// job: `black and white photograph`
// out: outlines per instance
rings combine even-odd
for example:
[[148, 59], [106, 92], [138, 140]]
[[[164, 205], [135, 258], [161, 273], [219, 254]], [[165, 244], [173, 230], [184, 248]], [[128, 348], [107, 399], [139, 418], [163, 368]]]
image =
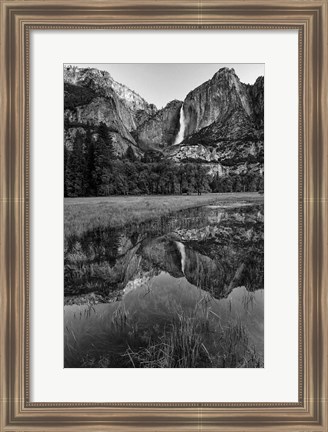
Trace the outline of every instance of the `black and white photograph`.
[[113, 64], [71, 64], [63, 66], [64, 188], [64, 368], [264, 368], [264, 348], [264, 64], [200, 64], [177, 63]]

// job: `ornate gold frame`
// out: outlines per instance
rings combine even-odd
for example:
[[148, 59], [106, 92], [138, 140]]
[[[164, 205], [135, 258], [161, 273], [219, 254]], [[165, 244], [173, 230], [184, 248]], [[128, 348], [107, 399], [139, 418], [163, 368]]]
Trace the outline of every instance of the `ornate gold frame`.
[[[284, 431], [321, 432], [328, 431], [328, 364], [327, 261], [328, 185], [326, 172], [328, 168], [328, 0], [165, 0], [143, 0], [139, 3], [132, 0], [27, 0], [23, 1], [1, 0], [1, 77], [0, 182], [1, 223], [0, 227], [1, 291], [0, 363], [1, 383], [0, 431], [79, 431], [83, 430], [134, 431], [154, 430], [159, 431]], [[295, 403], [191, 403], [142, 403], [90, 404], [68, 403], [29, 403], [29, 132], [29, 30], [36, 29], [99, 28], [205, 29], [210, 28], [243, 29], [297, 29], [299, 33], [299, 201], [300, 229], [299, 244], [300, 294], [299, 327], [300, 331], [299, 368], [299, 401]]]

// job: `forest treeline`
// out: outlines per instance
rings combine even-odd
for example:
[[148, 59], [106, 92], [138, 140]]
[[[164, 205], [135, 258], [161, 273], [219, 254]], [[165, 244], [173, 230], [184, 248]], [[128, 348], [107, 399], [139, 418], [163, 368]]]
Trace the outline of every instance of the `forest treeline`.
[[86, 127], [86, 134], [81, 134], [78, 130], [71, 149], [64, 147], [64, 197], [124, 195], [155, 194], [172, 194], [218, 192], [232, 192], [259, 191], [263, 190], [263, 175], [251, 173], [244, 175], [229, 175], [222, 177], [209, 175], [203, 165], [196, 163], [190, 163], [176, 164], [167, 160], [162, 160], [151, 162], [137, 160], [131, 146], [127, 151], [124, 159], [117, 159], [115, 155], [108, 127], [102, 122], [97, 128], [98, 139], [94, 141], [90, 127]]

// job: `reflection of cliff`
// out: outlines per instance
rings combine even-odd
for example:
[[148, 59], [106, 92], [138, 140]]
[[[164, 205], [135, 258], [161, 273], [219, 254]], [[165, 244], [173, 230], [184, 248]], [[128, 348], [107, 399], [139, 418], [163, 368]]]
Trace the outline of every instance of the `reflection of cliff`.
[[189, 218], [174, 216], [156, 223], [152, 221], [142, 229], [133, 230], [123, 233], [110, 229], [100, 229], [87, 233], [83, 237], [69, 240], [65, 257], [65, 295], [69, 295], [90, 292], [97, 292], [107, 297], [116, 296], [125, 288], [130, 289], [146, 282], [150, 287], [152, 278], [161, 272], [165, 272], [176, 278], [186, 278], [188, 282], [210, 293], [217, 298], [226, 297], [236, 286], [244, 286], [251, 291], [263, 288], [263, 214], [255, 209], [244, 209], [233, 213], [216, 211], [209, 209], [198, 209], [198, 211], [189, 211]]
[[[139, 252], [145, 260], [151, 261], [153, 265], [175, 277], [185, 277], [191, 284], [211, 293], [214, 297], [219, 298], [225, 297], [230, 293], [232, 289], [238, 286], [245, 285], [247, 289], [254, 290], [263, 288], [263, 280], [261, 276], [257, 278], [258, 266], [263, 266], [263, 257], [261, 262], [254, 262], [251, 249], [248, 255], [240, 254], [238, 257], [238, 251], [234, 248], [224, 248], [224, 255], [217, 259], [214, 259], [184, 245], [181, 241], [173, 240], [171, 236], [164, 236], [153, 240], [143, 247]], [[259, 257], [263, 256], [263, 250], [260, 250]]]
[[181, 262], [181, 253], [175, 241], [172, 240], [165, 236], [150, 240], [151, 241], [144, 244], [140, 252], [143, 259], [152, 263], [152, 265], [160, 269], [169, 273], [176, 278], [183, 277], [183, 274]]
[[143, 258], [152, 262], [155, 266], [177, 278], [185, 276], [188, 281], [194, 285], [205, 289], [210, 287], [214, 281], [223, 277], [214, 261], [209, 258], [186, 247], [182, 243], [172, 239], [169, 235], [154, 239], [143, 247], [141, 253]]

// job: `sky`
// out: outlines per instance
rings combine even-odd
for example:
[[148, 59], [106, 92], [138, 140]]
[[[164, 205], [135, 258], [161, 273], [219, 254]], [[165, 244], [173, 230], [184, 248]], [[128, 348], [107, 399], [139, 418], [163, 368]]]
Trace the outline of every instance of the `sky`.
[[141, 96], [149, 103], [155, 104], [159, 109], [165, 106], [169, 102], [174, 99], [183, 100], [189, 92], [212, 77], [220, 68], [225, 67], [234, 68], [242, 83], [253, 84], [260, 75], [264, 76], [264, 64], [226, 64], [222, 63], [212, 64], [161, 63], [153, 64], [95, 64], [71, 64], [80, 67], [91, 67], [108, 71], [114, 80], [127, 86], [136, 92]]

